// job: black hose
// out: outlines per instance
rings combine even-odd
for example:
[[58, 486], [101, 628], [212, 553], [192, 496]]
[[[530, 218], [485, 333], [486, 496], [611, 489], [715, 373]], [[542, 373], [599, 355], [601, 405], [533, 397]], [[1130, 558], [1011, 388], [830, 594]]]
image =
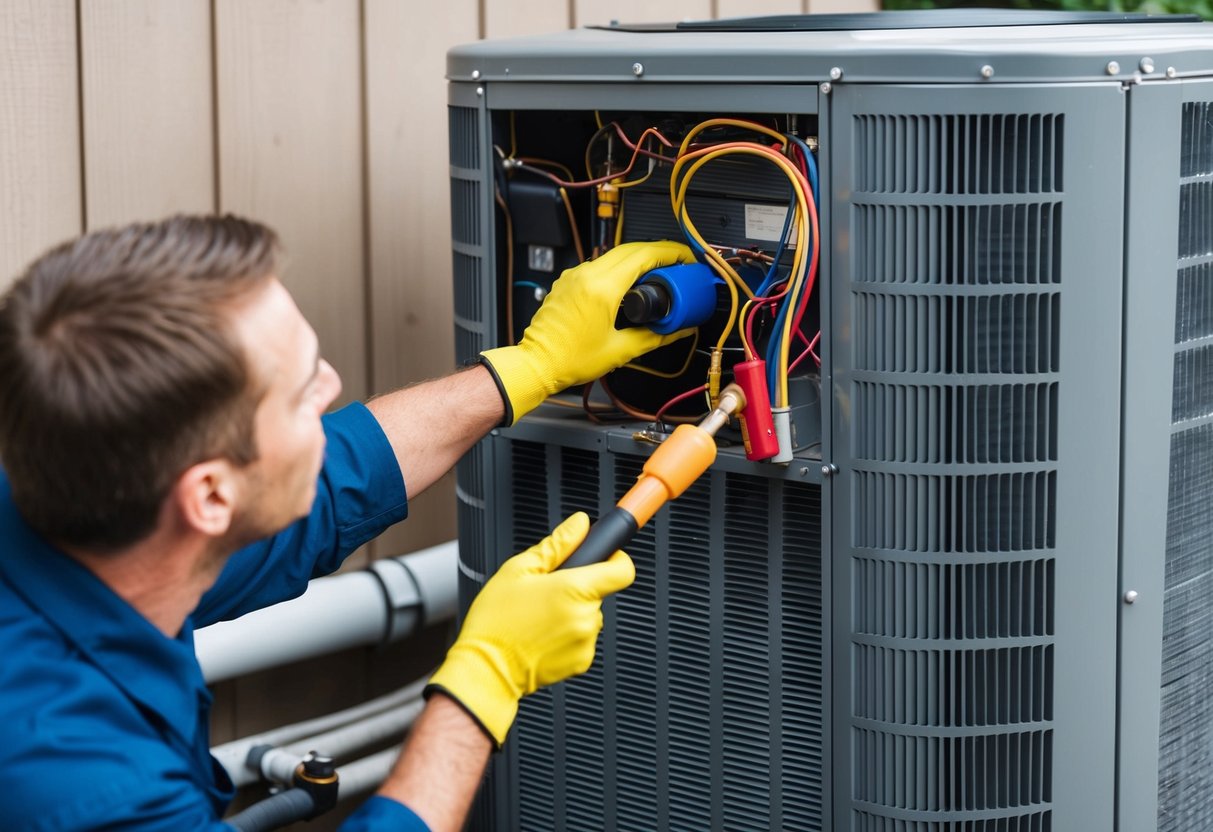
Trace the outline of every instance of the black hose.
[[308, 818], [315, 811], [315, 800], [309, 792], [301, 788], [292, 788], [270, 797], [242, 811], [230, 818], [225, 819], [224, 823], [231, 825], [239, 832], [261, 832], [274, 829]]

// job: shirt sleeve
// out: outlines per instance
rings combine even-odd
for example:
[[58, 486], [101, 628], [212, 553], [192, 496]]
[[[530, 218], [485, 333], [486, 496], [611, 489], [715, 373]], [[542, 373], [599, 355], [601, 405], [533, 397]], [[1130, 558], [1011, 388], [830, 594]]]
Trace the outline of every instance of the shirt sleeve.
[[430, 832], [428, 825], [408, 807], [387, 797], [376, 795], [363, 804], [338, 828], [338, 832], [384, 832], [388, 830], [395, 832]]
[[327, 442], [325, 457], [311, 513], [274, 536], [243, 548], [232, 555], [214, 586], [203, 597], [193, 615], [193, 626], [200, 627], [299, 596], [304, 592], [310, 579], [334, 572], [350, 553], [408, 515], [404, 481], [393, 450], [377, 420], [363, 404], [357, 402], [323, 418]]

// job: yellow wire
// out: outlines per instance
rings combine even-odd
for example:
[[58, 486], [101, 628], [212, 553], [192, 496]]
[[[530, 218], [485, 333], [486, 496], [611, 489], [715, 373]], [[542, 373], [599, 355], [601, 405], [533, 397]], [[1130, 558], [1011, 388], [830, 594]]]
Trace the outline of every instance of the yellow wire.
[[[730, 292], [731, 309], [729, 319], [717, 343], [717, 348], [722, 350], [737, 321], [737, 286], [741, 287], [748, 297], [753, 297], [753, 293], [728, 262], [706, 242], [692, 222], [685, 208], [685, 201], [689, 183], [697, 171], [705, 164], [722, 156], [738, 154], [759, 156], [779, 165], [791, 182], [796, 198], [800, 218], [807, 216], [807, 204], [795, 170], [785, 158], [767, 148], [757, 144], [730, 147], [706, 153], [695, 160], [683, 177], [672, 200], [675, 212], [682, 220], [688, 234], [703, 250], [705, 254], [725, 280]], [[801, 220], [797, 222], [797, 237], [800, 242], [796, 249], [792, 275], [799, 274], [801, 262], [805, 259], [804, 234], [805, 223]], [[684, 160], [680, 159], [676, 167]]]
[[557, 189], [563, 201], [570, 225], [570, 229], [577, 254], [579, 263], [585, 263], [585, 256], [580, 234], [578, 229], [574, 212], [569, 197], [565, 188], [561, 187]]
[[[689, 368], [695, 355], [699, 340], [699, 329], [695, 328], [693, 332], [693, 341], [686, 358], [681, 368], [674, 372], [661, 371], [631, 363], [625, 364], [624, 368], [664, 379], [671, 379], [678, 378], [685, 374]], [[689, 336], [683, 336], [682, 340]]]
[[624, 210], [625, 194], [620, 193], [619, 210], [615, 228], [614, 247], [621, 245], [623, 237]]
[[693, 138], [700, 133], [715, 126], [732, 126], [750, 130], [764, 134], [779, 141], [782, 147], [787, 147], [788, 143], [787, 137], [777, 131], [759, 124], [738, 119], [718, 118], [702, 122], [691, 129], [684, 139], [678, 153], [679, 158], [684, 155]]
[[[736, 290], [729, 278], [735, 278], [744, 288], [748, 288], [728, 263], [704, 241], [687, 214], [684, 204], [689, 181], [704, 164], [722, 156], [736, 154], [760, 156], [780, 166], [791, 182], [797, 202], [796, 231], [797, 241], [792, 270], [793, 291], [789, 295], [789, 303], [794, 305], [799, 298], [807, 262], [808, 240], [808, 203], [795, 170], [785, 158], [767, 148], [757, 144], [748, 146], [736, 146], [707, 153], [695, 160], [680, 183], [673, 200], [676, 214], [681, 217], [688, 233], [703, 249], [709, 259], [721, 266], [729, 286], [732, 305], [728, 323], [716, 348], [722, 349], [737, 320]], [[778, 377], [777, 406], [785, 406], [788, 399], [788, 387], [787, 372], [790, 332], [793, 315], [785, 317], [784, 340], [781, 349]]]

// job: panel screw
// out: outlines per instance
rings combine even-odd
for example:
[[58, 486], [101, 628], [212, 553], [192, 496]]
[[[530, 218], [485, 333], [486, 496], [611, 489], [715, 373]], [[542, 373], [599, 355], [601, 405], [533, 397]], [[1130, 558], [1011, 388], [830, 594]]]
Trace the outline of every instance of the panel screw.
[[1105, 70], [1108, 75], [1113, 76], [1119, 73], [1120, 69], [1119, 63], [1115, 61], [1110, 61], [1106, 66]]
[[1173, 67], [1168, 67], [1165, 74], [1168, 79], [1172, 79], [1176, 78], [1178, 74], [1177, 70]]
[[823, 464], [821, 469], [823, 477], [830, 477], [838, 473], [838, 467], [830, 462], [826, 464]]
[[1144, 73], [1150, 73], [1154, 72], [1155, 66], [1153, 60], [1149, 57], [1143, 57], [1139, 63], [1139, 69]]
[[484, 94], [484, 89], [481, 85], [480, 87], [477, 87], [476, 92], [477, 96], [483, 96]]
[[481, 76], [481, 72], [478, 70], [473, 70], [471, 74], [472, 80], [479, 80]]
[[981, 77], [985, 79], [991, 79], [994, 75], [994, 68], [990, 65], [982, 65], [980, 72]]
[[840, 80], [843, 76], [843, 70], [838, 67], [832, 67], [829, 72], [829, 76], [831, 80], [836, 81]]
[[799, 475], [803, 477], [808, 475], [810, 473], [810, 469], [806, 466], [799, 469]]
[[643, 64], [639, 62], [635, 62], [632, 66], [632, 71], [635, 77], [641, 77], [644, 73], [644, 68]]
[[828, 82], [824, 82], [819, 86], [820, 92], [824, 95], [829, 95], [832, 90], [832, 84]]
[[1123, 599], [1125, 604], [1130, 605], [1134, 604], [1138, 600], [1139, 594], [1136, 590], [1129, 590], [1124, 593]]

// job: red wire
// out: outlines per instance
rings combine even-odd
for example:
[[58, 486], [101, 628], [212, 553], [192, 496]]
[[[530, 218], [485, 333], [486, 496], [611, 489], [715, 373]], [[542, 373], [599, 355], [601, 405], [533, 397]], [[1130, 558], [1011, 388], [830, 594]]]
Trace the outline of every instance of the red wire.
[[816, 363], [820, 366], [820, 359], [813, 350], [819, 341], [821, 332], [818, 332], [802, 353], [795, 360], [789, 367], [789, 375], [802, 360], [807, 356], [812, 355]]
[[692, 397], [701, 393], [709, 386], [705, 383], [676, 396], [661, 406], [655, 415], [654, 421], [660, 423], [666, 411], [673, 406]]

